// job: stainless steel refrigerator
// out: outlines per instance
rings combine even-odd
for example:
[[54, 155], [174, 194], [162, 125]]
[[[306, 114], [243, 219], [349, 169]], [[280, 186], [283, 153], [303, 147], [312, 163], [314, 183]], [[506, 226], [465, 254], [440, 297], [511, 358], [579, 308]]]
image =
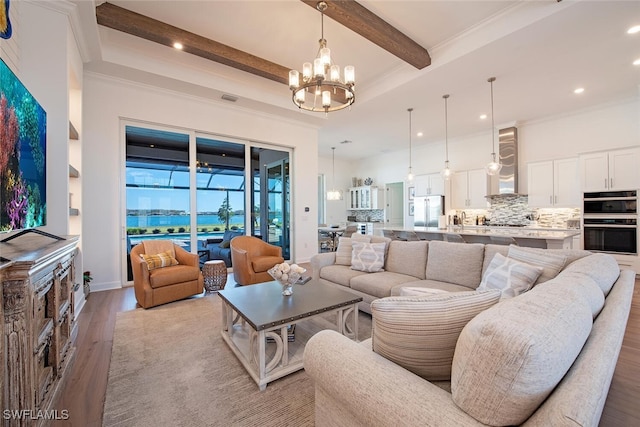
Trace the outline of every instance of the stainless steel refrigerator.
[[429, 227], [438, 227], [439, 216], [444, 215], [444, 196], [440, 195], [435, 196], [419, 197], [414, 197], [414, 226]]

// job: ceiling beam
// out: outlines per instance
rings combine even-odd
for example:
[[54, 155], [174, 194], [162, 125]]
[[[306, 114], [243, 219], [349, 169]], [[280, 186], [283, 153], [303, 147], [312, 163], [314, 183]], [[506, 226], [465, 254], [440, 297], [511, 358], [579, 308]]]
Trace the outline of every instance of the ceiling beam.
[[[401, 59], [419, 69], [423, 69], [431, 64], [431, 59], [428, 51], [394, 27], [355, 1], [351, 0], [340, 0], [336, 1], [324, 0], [328, 6], [324, 14]], [[318, 0], [301, 0], [306, 4], [317, 10]]]
[[109, 3], [104, 3], [96, 7], [96, 15], [98, 24], [171, 47], [178, 41], [183, 44], [183, 51], [271, 80], [288, 85], [288, 76], [289, 68], [280, 65], [212, 40]]

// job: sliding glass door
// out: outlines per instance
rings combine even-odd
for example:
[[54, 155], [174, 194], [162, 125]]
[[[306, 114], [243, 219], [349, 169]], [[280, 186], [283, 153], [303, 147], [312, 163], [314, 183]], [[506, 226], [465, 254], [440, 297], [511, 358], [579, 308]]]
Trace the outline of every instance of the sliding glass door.
[[[186, 250], [199, 255], [202, 265], [211, 255], [211, 245], [221, 243], [226, 231], [234, 231], [233, 235], [250, 234], [282, 248], [286, 260], [290, 258], [290, 151], [272, 149], [266, 146], [193, 132], [131, 124], [125, 126], [125, 181], [127, 281], [133, 280], [129, 255], [132, 246], [146, 239], [169, 239]], [[247, 182], [251, 183], [247, 192]]]

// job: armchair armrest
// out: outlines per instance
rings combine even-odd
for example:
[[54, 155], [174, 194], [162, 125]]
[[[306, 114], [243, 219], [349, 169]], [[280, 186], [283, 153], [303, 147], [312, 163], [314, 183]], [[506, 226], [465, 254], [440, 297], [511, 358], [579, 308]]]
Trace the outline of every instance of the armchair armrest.
[[[313, 336], [306, 345], [303, 358], [305, 371], [313, 378], [316, 389], [316, 425], [330, 425], [393, 426], [433, 426], [437, 425], [478, 426], [483, 425], [455, 405], [450, 394], [372, 351], [332, 330], [324, 330]], [[340, 410], [332, 411], [332, 407]]]
[[314, 255], [313, 255], [311, 259], [311, 263], [313, 274], [312, 280], [313, 279], [318, 281], [319, 277], [320, 269], [326, 266], [332, 265], [335, 263], [335, 259], [336, 253], [334, 252], [326, 252]]
[[175, 247], [174, 245], [176, 258], [179, 264], [186, 265], [190, 265], [195, 267], [199, 267], [199, 258], [197, 254], [193, 254], [185, 250], [181, 247], [176, 245]]

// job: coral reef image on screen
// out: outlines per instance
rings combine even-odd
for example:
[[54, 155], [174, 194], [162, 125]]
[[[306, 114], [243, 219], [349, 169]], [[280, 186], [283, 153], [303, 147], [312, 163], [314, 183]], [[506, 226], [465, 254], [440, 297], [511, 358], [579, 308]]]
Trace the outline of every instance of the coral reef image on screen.
[[38, 227], [46, 224], [46, 112], [5, 63], [0, 59], [0, 232]]

